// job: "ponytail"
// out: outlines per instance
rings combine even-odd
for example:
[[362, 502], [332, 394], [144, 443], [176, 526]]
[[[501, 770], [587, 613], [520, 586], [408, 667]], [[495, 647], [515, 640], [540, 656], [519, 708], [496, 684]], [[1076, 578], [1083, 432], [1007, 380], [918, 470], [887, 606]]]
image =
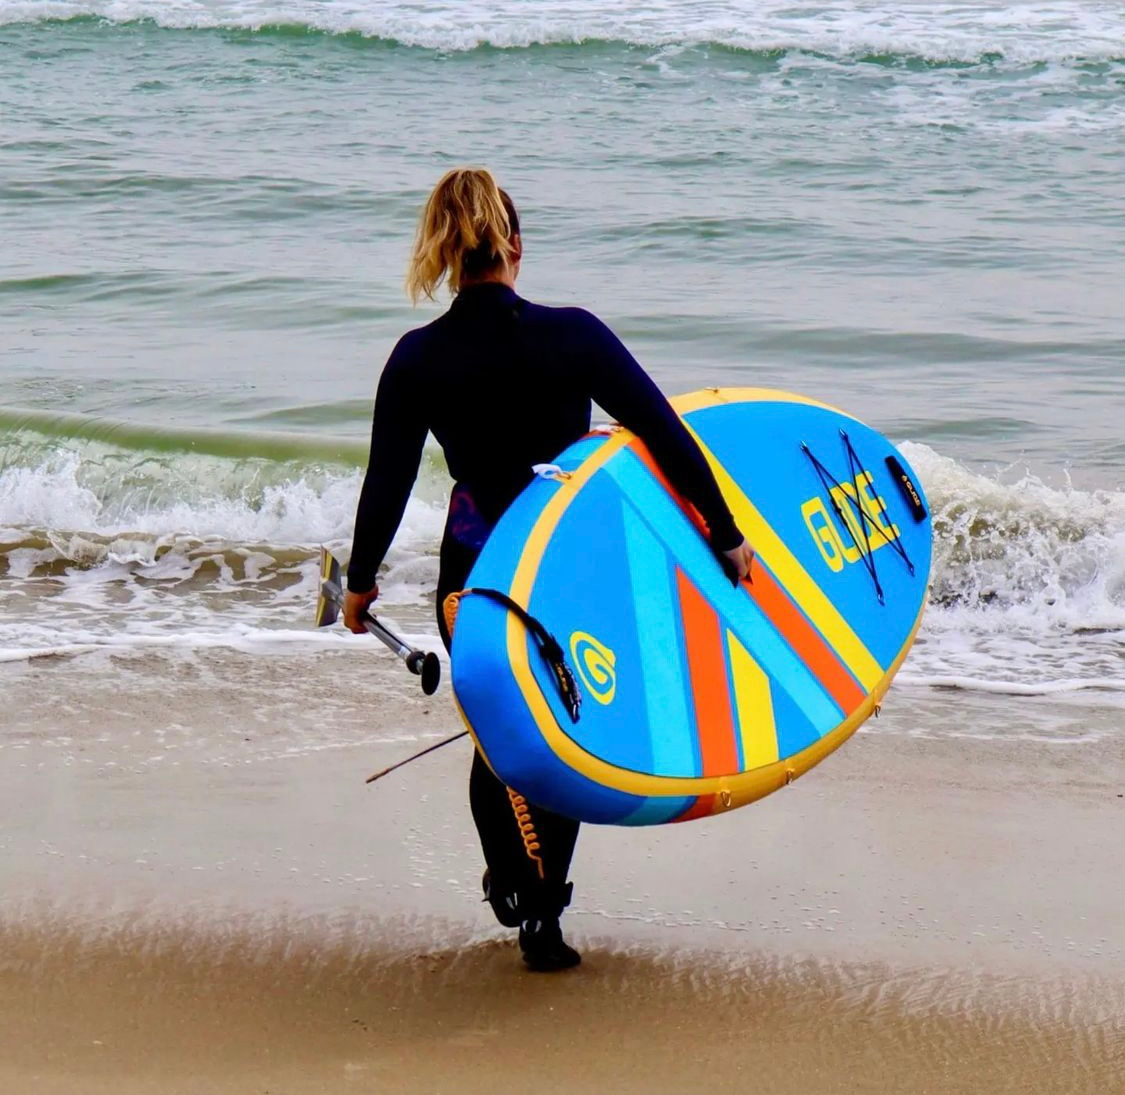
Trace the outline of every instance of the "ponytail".
[[490, 172], [484, 169], [459, 168], [450, 171], [441, 179], [431, 194], [421, 216], [406, 280], [407, 293], [415, 304], [422, 295], [433, 300], [435, 291], [445, 278], [455, 294], [469, 281], [477, 279], [513, 259], [517, 252], [514, 241], [519, 232], [518, 216], [509, 196], [499, 188]]

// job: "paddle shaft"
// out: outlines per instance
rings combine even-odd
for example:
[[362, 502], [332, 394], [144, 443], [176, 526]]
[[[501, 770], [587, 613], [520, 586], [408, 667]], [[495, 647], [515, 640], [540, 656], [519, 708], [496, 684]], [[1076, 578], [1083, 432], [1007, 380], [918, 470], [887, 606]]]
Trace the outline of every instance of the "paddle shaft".
[[[420, 675], [425, 657], [425, 652], [412, 648], [373, 616], [365, 610], [360, 618], [364, 628], [403, 661], [411, 672]], [[344, 607], [344, 594], [340, 585], [330, 580], [324, 580], [321, 587], [322, 595], [342, 611]]]

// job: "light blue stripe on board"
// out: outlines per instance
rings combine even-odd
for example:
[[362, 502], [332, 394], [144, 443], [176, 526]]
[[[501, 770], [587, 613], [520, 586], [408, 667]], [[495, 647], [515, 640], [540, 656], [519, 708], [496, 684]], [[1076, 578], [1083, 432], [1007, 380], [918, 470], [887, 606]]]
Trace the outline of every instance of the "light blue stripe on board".
[[604, 467], [651, 525], [658, 528], [681, 567], [720, 614], [724, 621], [767, 673], [785, 690], [811, 723], [815, 733], [822, 735], [839, 724], [842, 711], [747, 594], [731, 585], [716, 562], [709, 547], [678, 506], [637, 457], [626, 451], [614, 456]]
[[699, 747], [694, 717], [688, 706], [682, 639], [678, 625], [680, 614], [677, 595], [673, 585], [674, 573], [666, 550], [627, 501], [624, 505], [624, 523], [637, 631], [643, 655], [642, 677], [652, 750], [652, 772], [657, 775], [686, 776], [701, 774]]

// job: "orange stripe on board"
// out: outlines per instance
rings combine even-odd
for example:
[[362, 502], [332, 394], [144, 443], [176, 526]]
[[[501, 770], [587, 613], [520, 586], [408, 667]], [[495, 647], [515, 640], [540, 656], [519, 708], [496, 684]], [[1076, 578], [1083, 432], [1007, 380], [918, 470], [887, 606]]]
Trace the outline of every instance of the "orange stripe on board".
[[702, 777], [729, 775], [739, 772], [738, 744], [727, 672], [723, 630], [717, 613], [683, 572], [678, 567], [676, 572], [695, 715], [696, 729], [701, 751]]
[[[829, 645], [760, 560], [756, 559], [750, 582], [742, 582], [742, 588], [752, 597], [769, 621], [845, 714], [852, 712], [865, 700], [867, 695]], [[660, 470], [646, 447], [638, 441], [628, 447], [668, 492], [696, 527], [706, 536], [706, 523], [693, 505], [677, 493]]]
[[698, 796], [694, 803], [678, 817], [674, 818], [675, 822], [689, 821], [714, 814], [715, 801], [717, 796], [713, 794]]
[[866, 694], [815, 629], [768, 570], [762, 565], [752, 570], [752, 581], [743, 585], [771, 623], [792, 648], [845, 714], [855, 710], [866, 698]]

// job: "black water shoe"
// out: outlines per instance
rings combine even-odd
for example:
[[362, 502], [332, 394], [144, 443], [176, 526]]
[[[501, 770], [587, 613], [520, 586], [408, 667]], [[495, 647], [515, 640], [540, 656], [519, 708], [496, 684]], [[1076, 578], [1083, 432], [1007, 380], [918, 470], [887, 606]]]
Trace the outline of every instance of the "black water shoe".
[[572, 968], [580, 964], [581, 955], [563, 940], [559, 919], [526, 920], [519, 930], [519, 944], [526, 967], [532, 972], [552, 972]]
[[490, 871], [486, 869], [482, 878], [482, 887], [485, 899], [490, 905], [499, 923], [506, 927], [519, 927], [524, 917], [520, 914], [518, 895], [514, 893], [506, 894], [496, 892], [492, 884]]

